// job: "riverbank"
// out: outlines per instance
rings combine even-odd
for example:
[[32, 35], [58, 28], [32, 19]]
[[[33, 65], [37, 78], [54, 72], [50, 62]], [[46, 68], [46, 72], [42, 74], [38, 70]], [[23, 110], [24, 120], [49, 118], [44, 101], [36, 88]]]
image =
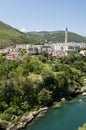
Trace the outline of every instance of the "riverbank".
[[45, 108], [41, 108], [37, 111], [34, 111], [29, 113], [26, 115], [22, 116], [18, 124], [14, 124], [16, 123], [12, 124], [13, 123], [9, 122], [9, 126], [8, 126], [7, 130], [20, 130], [26, 127], [26, 125], [32, 121], [39, 113], [43, 111], [47, 111], [48, 109], [48, 107], [43, 107]]
[[[41, 108], [37, 111], [34, 111], [29, 113], [28, 112], [26, 116], [26, 114], [23, 116], [21, 118], [19, 122], [20, 123], [15, 124], [17, 123], [11, 124], [13, 123], [9, 122], [9, 125], [7, 129], [5, 130], [21, 130], [26, 127], [29, 122], [30, 124], [32, 120], [36, 118], [35, 117], [39, 116], [40, 118], [41, 114], [40, 116], [41, 112], [45, 112], [50, 108], [46, 107], [43, 107], [45, 108]], [[60, 107], [61, 103], [62, 102], [55, 102], [51, 108], [53, 108]], [[16, 123], [17, 121], [17, 117], [15, 121]]]
[[[26, 113], [21, 117], [16, 117], [11, 121], [13, 122], [8, 122], [8, 128], [5, 130], [20, 130], [26, 127], [28, 123], [29, 123], [37, 116], [43, 111], [45, 111], [49, 109], [48, 107], [43, 107], [45, 108], [40, 108], [39, 110], [28, 113]], [[53, 108], [60, 107], [61, 103], [67, 100], [71, 100], [72, 98], [73, 97], [74, 97], [84, 92], [85, 90], [84, 88], [82, 92], [82, 90], [80, 91], [73, 92], [72, 95], [66, 98], [62, 98], [59, 102], [55, 102], [51, 108]]]
[[[78, 130], [78, 127], [81, 126], [82, 126], [83, 122], [86, 122], [86, 97], [81, 95], [76, 96], [78, 97], [71, 99], [73, 100], [67, 101], [66, 101], [63, 103], [62, 103], [60, 108], [53, 109], [49, 109], [47, 113], [46, 112], [45, 116], [39, 119], [37, 119], [32, 123], [30, 124], [32, 125], [28, 125], [27, 128], [23, 129], [26, 130]], [[81, 100], [82, 102], [79, 101]]]
[[[35, 117], [40, 116], [41, 112], [46, 111], [50, 108], [47, 107], [43, 107], [45, 108], [40, 108], [38, 111], [34, 111], [26, 114], [24, 115], [19, 119], [18, 120], [16, 116], [14, 123], [10, 122], [7, 124], [9, 124], [7, 129], [5, 130], [21, 130], [27, 126], [27, 124], [31, 123], [35, 118]], [[64, 102], [62, 100], [59, 102], [55, 102], [51, 108], [50, 106], [51, 109], [54, 108], [60, 107], [62, 102]], [[17, 123], [16, 124], [16, 122], [17, 122]]]

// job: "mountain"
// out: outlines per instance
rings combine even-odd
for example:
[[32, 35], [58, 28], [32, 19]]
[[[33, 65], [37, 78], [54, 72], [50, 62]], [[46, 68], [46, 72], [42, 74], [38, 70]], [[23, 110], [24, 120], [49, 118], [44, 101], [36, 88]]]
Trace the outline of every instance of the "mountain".
[[[34, 38], [39, 39], [42, 41], [53, 42], [64, 42], [65, 36], [65, 31], [53, 31], [47, 32], [49, 31], [42, 31], [38, 32], [29, 32], [26, 34]], [[77, 42], [81, 43], [82, 42], [86, 43], [86, 37], [80, 35], [72, 32], [68, 32], [68, 42]]]
[[[49, 31], [33, 32], [23, 33], [16, 29], [12, 27], [7, 24], [4, 23], [0, 21], [0, 47], [3, 46], [13, 45], [20, 44], [39, 44], [47, 42], [64, 42], [65, 36], [65, 31], [53, 31], [47, 32]], [[68, 32], [68, 42], [80, 42], [78, 43], [82, 42], [86, 43], [86, 37], [84, 37], [75, 33], [71, 32]]]
[[26, 35], [27, 34], [23, 33], [16, 29], [12, 27], [7, 24], [4, 23], [0, 21], [0, 46], [17, 45], [15, 44], [26, 44], [30, 43], [37, 44], [38, 42], [38, 41], [31, 37]]

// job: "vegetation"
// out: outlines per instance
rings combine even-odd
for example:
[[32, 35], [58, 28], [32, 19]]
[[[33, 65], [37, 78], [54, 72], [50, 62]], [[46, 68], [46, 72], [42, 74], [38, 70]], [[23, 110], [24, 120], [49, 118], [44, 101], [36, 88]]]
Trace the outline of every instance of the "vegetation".
[[[41, 43], [46, 42], [51, 42], [55, 43], [56, 42], [60, 42], [64, 43], [65, 39], [64, 41], [65, 37], [65, 31], [54, 31], [50, 32], [44, 31], [40, 31], [42, 32], [29, 32], [26, 34], [36, 39], [40, 39]], [[68, 32], [68, 42], [78, 42], [78, 43], [82, 42], [86, 43], [86, 37], [76, 34], [77, 33]]]
[[23, 44], [38, 44], [39, 42], [40, 41], [36, 40], [35, 39], [28, 36], [25, 36], [27, 35], [14, 28], [2, 22], [0, 22], [0, 45], [1, 47], [10, 45]]
[[[45, 31], [39, 32], [33, 32], [23, 33], [16, 29], [0, 21], [0, 47], [11, 45], [22, 44], [44, 44], [45, 42], [49, 43], [47, 42], [64, 42], [65, 37], [65, 33], [64, 31], [60, 31], [46, 32], [47, 31], [43, 32]], [[68, 35], [68, 41], [71, 42], [85, 42], [86, 44], [86, 38], [77, 34], [69, 32]]]
[[2, 118], [4, 127], [7, 127], [7, 123], [3, 121], [13, 121], [11, 120], [16, 116], [21, 117], [25, 112], [29, 111], [34, 110], [34, 109], [46, 106], [50, 106], [55, 101], [57, 101], [64, 97], [66, 98], [72, 94], [76, 89], [80, 89], [83, 84], [83, 77], [86, 76], [85, 71], [86, 73], [86, 58], [81, 55], [71, 55], [67, 57], [59, 59], [60, 60], [54, 61], [48, 56], [47, 58], [44, 54], [37, 57], [32, 58], [30, 57], [32, 56], [28, 55], [21, 60], [13, 60], [15, 61], [7, 60], [3, 59], [1, 55], [0, 58], [0, 118], [1, 120]]
[[[23, 59], [19, 60], [12, 60], [14, 61], [4, 59], [1, 54], [0, 57], [0, 120], [0, 126], [3, 126], [2, 125], [6, 128], [11, 120], [13, 123], [16, 118], [20, 118], [24, 113], [32, 111], [41, 107], [47, 106], [51, 106], [52, 105], [54, 101], [60, 101], [63, 97], [67, 98], [74, 95], [75, 90], [80, 89], [83, 85], [83, 80], [85, 76], [86, 78], [86, 58], [81, 55], [71, 55], [64, 57], [63, 57], [56, 61], [53, 61], [52, 56], [49, 55], [43, 52], [40, 56], [32, 58], [30, 54], [27, 54]], [[21, 32], [2, 22], [0, 22], [0, 47], [11, 45], [22, 44], [42, 44], [45, 42], [64, 42], [64, 33], [63, 31], [55, 32], [48, 32], [32, 33], [28, 33], [29, 36]], [[68, 39], [69, 41], [80, 42], [86, 42], [86, 38], [73, 33], [69, 33]], [[20, 52], [23, 56], [25, 54], [25, 50], [20, 50]], [[81, 128], [78, 129], [81, 130]]]
[[84, 126], [78, 128], [78, 130], [86, 130], [86, 124], [82, 125]]

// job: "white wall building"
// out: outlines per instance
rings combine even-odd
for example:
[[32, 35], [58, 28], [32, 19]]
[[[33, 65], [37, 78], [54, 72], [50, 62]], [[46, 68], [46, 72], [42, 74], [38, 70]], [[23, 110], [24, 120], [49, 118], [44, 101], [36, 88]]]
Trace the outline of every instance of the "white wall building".
[[86, 50], [81, 50], [80, 53], [81, 54], [84, 56], [86, 56]]

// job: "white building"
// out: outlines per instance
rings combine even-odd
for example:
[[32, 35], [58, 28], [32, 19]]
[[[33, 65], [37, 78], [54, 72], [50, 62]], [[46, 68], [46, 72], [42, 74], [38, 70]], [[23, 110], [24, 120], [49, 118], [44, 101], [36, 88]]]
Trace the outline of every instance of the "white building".
[[52, 45], [53, 49], [53, 50], [58, 51], [69, 52], [70, 51], [79, 52], [77, 51], [81, 48], [80, 47], [78, 44], [74, 43], [57, 43]]
[[81, 54], [84, 56], [86, 56], [86, 50], [81, 50], [80, 53]]

